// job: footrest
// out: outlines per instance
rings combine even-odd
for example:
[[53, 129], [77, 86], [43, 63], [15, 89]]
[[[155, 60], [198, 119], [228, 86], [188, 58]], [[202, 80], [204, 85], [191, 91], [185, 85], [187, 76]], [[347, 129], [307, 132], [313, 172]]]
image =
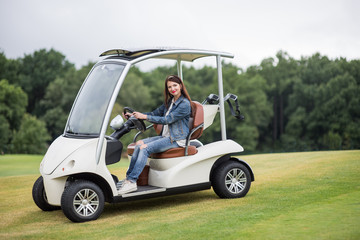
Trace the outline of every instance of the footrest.
[[162, 188], [151, 186], [139, 186], [137, 191], [129, 193], [128, 193], [121, 195], [123, 199], [124, 198], [130, 197], [143, 195], [155, 193], [162, 192], [166, 191], [166, 188]]

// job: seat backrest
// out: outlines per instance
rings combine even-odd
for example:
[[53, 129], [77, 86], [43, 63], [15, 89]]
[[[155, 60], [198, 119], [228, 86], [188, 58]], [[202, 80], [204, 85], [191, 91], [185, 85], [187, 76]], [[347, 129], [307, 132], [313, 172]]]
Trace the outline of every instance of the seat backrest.
[[[191, 109], [192, 109], [190, 118], [189, 123], [189, 127], [190, 131], [195, 128], [204, 123], [204, 112], [203, 107], [200, 103], [196, 101], [192, 101], [191, 104]], [[200, 137], [202, 135], [203, 131], [203, 127], [201, 127], [193, 133], [190, 139], [196, 139]]]
[[[195, 128], [204, 123], [204, 112], [203, 107], [200, 103], [196, 101], [192, 101], [191, 104], [191, 113], [189, 121], [189, 128], [190, 132], [193, 128]], [[200, 128], [194, 132], [190, 139], [195, 139], [199, 138], [202, 134], [203, 130], [203, 127]], [[154, 127], [156, 132], [159, 135], [161, 133], [163, 125], [159, 124], [153, 124]]]

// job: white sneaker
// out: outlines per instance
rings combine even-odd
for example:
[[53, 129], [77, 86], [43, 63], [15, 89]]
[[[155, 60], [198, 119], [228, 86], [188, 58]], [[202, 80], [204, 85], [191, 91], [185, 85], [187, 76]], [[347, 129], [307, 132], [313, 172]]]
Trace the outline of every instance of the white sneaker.
[[130, 182], [132, 181], [126, 180], [125, 180], [121, 187], [118, 191], [118, 194], [121, 195], [127, 193], [132, 192], [137, 190], [137, 186], [136, 182], [134, 183]]
[[116, 185], [118, 190], [119, 190], [125, 181], [127, 179], [123, 179], [119, 181], [119, 183], [118, 181]]

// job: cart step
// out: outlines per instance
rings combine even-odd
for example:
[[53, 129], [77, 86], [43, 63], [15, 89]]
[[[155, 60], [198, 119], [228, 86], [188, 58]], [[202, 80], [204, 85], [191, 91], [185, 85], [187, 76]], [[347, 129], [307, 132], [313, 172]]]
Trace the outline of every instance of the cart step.
[[124, 198], [130, 197], [143, 195], [155, 193], [162, 192], [166, 191], [166, 188], [157, 187], [151, 186], [138, 186], [137, 189], [138, 187], [137, 191], [128, 193], [121, 195], [123, 199]]

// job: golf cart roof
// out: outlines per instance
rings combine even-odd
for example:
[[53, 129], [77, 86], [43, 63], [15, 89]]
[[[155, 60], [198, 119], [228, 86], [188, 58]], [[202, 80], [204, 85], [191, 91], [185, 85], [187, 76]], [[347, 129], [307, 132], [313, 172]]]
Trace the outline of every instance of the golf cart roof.
[[169, 48], [161, 47], [163, 48], [157, 47], [159, 48], [151, 48], [129, 49], [114, 49], [103, 52], [100, 56], [101, 57], [107, 56], [119, 58], [129, 61], [135, 60], [136, 62], [151, 58], [173, 59], [179, 61], [187, 61], [191, 62], [199, 58], [210, 56], [218, 56], [230, 58], [234, 58], [234, 55], [229, 53], [213, 51], [192, 49], [180, 48]]

